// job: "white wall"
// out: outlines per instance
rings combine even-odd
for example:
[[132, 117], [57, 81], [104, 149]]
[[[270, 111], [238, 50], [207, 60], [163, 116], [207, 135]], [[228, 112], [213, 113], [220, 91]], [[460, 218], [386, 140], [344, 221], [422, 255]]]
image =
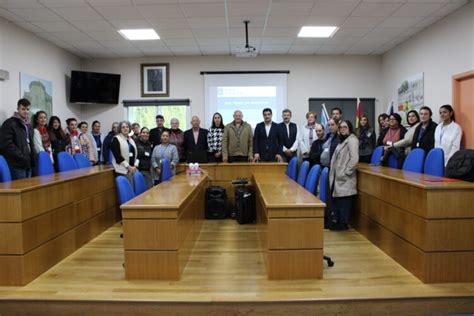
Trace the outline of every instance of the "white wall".
[[452, 76], [461, 73], [474, 69], [474, 1], [453, 14], [443, 19], [401, 45], [391, 50], [383, 56], [383, 89], [385, 109], [392, 99], [397, 105], [397, 87], [400, 81], [417, 73], [424, 72], [424, 89], [425, 104], [433, 109], [435, 121], [439, 119], [438, 110], [439, 106], [452, 103]]
[[46, 80], [52, 81], [53, 85], [53, 113], [63, 119], [73, 116], [81, 117], [81, 107], [77, 105], [69, 105], [67, 101], [69, 96], [66, 93], [66, 77], [69, 77], [71, 69], [80, 69], [81, 65], [80, 58], [68, 52], [5, 20], [0, 17], [0, 68], [9, 71], [11, 78], [7, 81], [0, 82], [0, 122], [11, 116], [15, 110], [17, 102], [20, 97], [19, 73], [24, 72]]
[[[308, 98], [313, 97], [374, 97], [378, 99], [383, 99], [381, 77], [382, 71], [381, 56], [259, 56], [255, 58], [239, 58], [228, 56], [218, 56], [160, 57], [136, 59], [132, 58], [87, 60], [83, 61], [83, 70], [105, 72], [118, 73], [122, 75], [120, 99], [140, 99], [140, 63], [170, 62], [170, 98], [191, 98], [191, 113], [202, 117], [213, 113], [204, 113], [204, 87], [203, 78], [200, 74], [201, 71], [235, 71], [258, 70], [289, 70], [288, 89], [288, 106], [293, 112], [293, 120], [301, 124], [305, 121], [304, 116], [308, 109]], [[122, 105], [112, 106], [92, 105], [83, 107], [83, 119], [90, 121], [94, 119], [99, 119], [107, 130], [114, 120], [120, 120], [124, 118], [126, 111]], [[281, 121], [280, 113], [274, 116], [275, 121]], [[229, 118], [223, 118], [228, 122]]]

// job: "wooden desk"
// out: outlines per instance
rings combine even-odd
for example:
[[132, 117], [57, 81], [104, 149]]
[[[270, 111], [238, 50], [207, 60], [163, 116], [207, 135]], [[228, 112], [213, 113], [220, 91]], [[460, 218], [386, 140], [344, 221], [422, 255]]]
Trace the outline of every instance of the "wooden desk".
[[27, 179], [17, 180], [0, 184], [0, 285], [25, 285], [31, 281], [119, 220], [118, 204], [116, 196], [113, 168], [100, 166]]
[[267, 174], [254, 174], [254, 180], [257, 191], [257, 222], [260, 241], [265, 253], [268, 279], [301, 279], [322, 278], [323, 264], [323, 242], [324, 210], [325, 204], [294, 181], [289, 178], [284, 174]]
[[323, 242], [323, 222], [324, 204], [284, 174], [287, 164], [258, 164], [240, 163], [238, 164], [206, 164], [201, 166], [208, 174], [200, 176], [189, 176], [184, 173], [184, 168], [178, 169], [178, 175], [122, 205], [124, 232], [125, 268], [127, 279], [179, 279], [198, 236], [204, 218], [205, 190], [208, 185], [221, 185], [227, 189], [228, 200], [234, 201], [234, 186], [229, 182], [237, 178], [246, 178], [252, 181], [251, 186], [257, 187], [258, 197], [257, 201], [258, 219], [257, 230], [261, 238], [266, 257], [268, 277], [274, 279], [322, 278]]
[[460, 181], [436, 183], [421, 181], [423, 175], [384, 167], [359, 164], [358, 175], [358, 197], [357, 208], [352, 221], [353, 226], [371, 241], [425, 283], [448, 282], [474, 282], [474, 183]]
[[191, 176], [181, 173], [171, 179], [156, 186], [121, 206], [123, 219], [125, 262], [125, 273], [126, 279], [179, 279], [185, 266], [193, 247], [194, 243], [198, 237], [204, 215], [205, 191], [207, 184], [207, 175]]

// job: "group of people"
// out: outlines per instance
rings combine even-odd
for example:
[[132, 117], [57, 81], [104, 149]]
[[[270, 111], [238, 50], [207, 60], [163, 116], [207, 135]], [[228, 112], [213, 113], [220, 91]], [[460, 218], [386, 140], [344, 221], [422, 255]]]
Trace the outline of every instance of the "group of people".
[[288, 109], [282, 110], [282, 123], [274, 123], [272, 110], [268, 107], [262, 110], [263, 121], [255, 126], [255, 130], [244, 120], [242, 111], [236, 110], [233, 114], [233, 120], [225, 126], [221, 113], [214, 113], [210, 129], [201, 128], [199, 116], [192, 116], [191, 128], [183, 132], [179, 127], [179, 120], [171, 118], [169, 129], [164, 126], [165, 118], [161, 115], [156, 115], [156, 128], [140, 127], [140, 123], [114, 122], [110, 132], [103, 139], [100, 121], [94, 121], [90, 133], [88, 123], [72, 118], [67, 119], [65, 129], [61, 125], [61, 120], [56, 115], [48, 119], [44, 111], [37, 112], [30, 123], [30, 102], [26, 99], [19, 99], [17, 106], [17, 112], [2, 124], [0, 150], [9, 165], [14, 180], [33, 176], [38, 152], [46, 151], [56, 167], [58, 153], [64, 151], [85, 156], [93, 165], [111, 162], [117, 174], [127, 176], [132, 183], [134, 173], [138, 170], [143, 174], [148, 188], [159, 181], [164, 159], [168, 160], [173, 173], [180, 162], [287, 162], [294, 157], [329, 168], [329, 193], [325, 227], [336, 230], [345, 230], [357, 191], [356, 180], [356, 170], [358, 162], [370, 162], [375, 146], [383, 146], [385, 153], [397, 153], [403, 158], [412, 148], [421, 148], [426, 152], [435, 147], [443, 148], [446, 163], [460, 147], [462, 128], [455, 122], [454, 109], [449, 105], [440, 106], [439, 113], [441, 122], [437, 125], [432, 119], [432, 110], [425, 105], [418, 111], [412, 110], [407, 113], [408, 130], [403, 125], [399, 114], [382, 114], [378, 116], [379, 130], [378, 138], [366, 115], [362, 115], [359, 128], [355, 129], [350, 121], [342, 118], [342, 110], [336, 107], [331, 110], [331, 116], [326, 125], [317, 123], [317, 114], [311, 111], [306, 113], [306, 124], [300, 127], [291, 121], [293, 113]]

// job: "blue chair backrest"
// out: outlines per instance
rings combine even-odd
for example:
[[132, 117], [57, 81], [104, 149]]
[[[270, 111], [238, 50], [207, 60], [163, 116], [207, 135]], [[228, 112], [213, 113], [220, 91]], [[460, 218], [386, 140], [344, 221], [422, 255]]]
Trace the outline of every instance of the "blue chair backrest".
[[298, 161], [297, 157], [293, 157], [288, 164], [286, 174], [289, 177], [294, 180], [296, 180], [297, 174], [297, 167]]
[[388, 167], [397, 169], [398, 167], [398, 161], [393, 154], [389, 154], [387, 165]]
[[91, 162], [83, 155], [79, 153], [75, 154], [74, 155], [74, 159], [79, 169], [84, 168], [88, 168], [92, 166]]
[[169, 180], [172, 176], [170, 165], [168, 159], [164, 159], [162, 164], [161, 177], [161, 181], [163, 182]]
[[425, 160], [424, 167], [424, 173], [426, 174], [443, 177], [444, 173], [444, 153], [442, 149], [440, 148], [432, 148], [428, 153]]
[[135, 195], [139, 195], [144, 192], [148, 189], [143, 174], [138, 171], [134, 173], [134, 187]]
[[60, 152], [57, 157], [58, 161], [58, 170], [61, 172], [73, 170], [78, 169], [77, 165], [73, 157], [73, 156], [66, 152]]
[[132, 187], [128, 179], [124, 176], [118, 176], [116, 179], [116, 183], [119, 197], [119, 201], [120, 205], [125, 203], [131, 199], [135, 197], [135, 195], [132, 189]]
[[405, 159], [405, 160], [403, 164], [402, 170], [415, 172], [419, 173], [423, 173], [423, 169], [425, 156], [425, 151], [420, 148], [416, 148], [411, 151]]
[[320, 187], [319, 198], [322, 202], [326, 203], [327, 198], [327, 194], [328, 190], [327, 183], [329, 169], [326, 167], [322, 170], [320, 178]]
[[297, 183], [300, 184], [302, 186], [306, 185], [305, 184], [308, 171], [309, 167], [309, 161], [305, 161], [301, 164], [300, 169], [298, 174]]
[[315, 194], [316, 188], [318, 181], [319, 174], [320, 170], [320, 165], [317, 164], [312, 167], [309, 172], [306, 180], [305, 187], [306, 190], [313, 194]]
[[50, 155], [45, 151], [41, 151], [40, 153], [39, 151], [38, 162], [38, 176], [48, 175], [54, 173], [54, 168], [51, 159]]
[[113, 154], [111, 150], [109, 150], [108, 159], [107, 163], [110, 165], [112, 165], [113, 158]]
[[0, 156], [0, 178], [1, 182], [8, 182], [12, 180], [11, 175], [11, 173], [7, 162], [3, 156], [1, 154]]
[[378, 146], [373, 152], [372, 154], [370, 163], [372, 164], [376, 164], [377, 165], [381, 163], [381, 159], [383, 154], [383, 146]]

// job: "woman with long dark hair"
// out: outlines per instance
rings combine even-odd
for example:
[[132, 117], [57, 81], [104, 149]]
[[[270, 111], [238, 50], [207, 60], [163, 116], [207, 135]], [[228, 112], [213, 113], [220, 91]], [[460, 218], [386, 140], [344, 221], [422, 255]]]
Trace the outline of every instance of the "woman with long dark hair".
[[446, 104], [440, 107], [439, 112], [440, 120], [440, 124], [436, 127], [435, 134], [435, 148], [442, 148], [444, 152], [444, 161], [445, 165], [447, 164], [452, 155], [460, 149], [461, 140], [462, 136], [462, 130], [459, 124], [455, 123], [455, 117], [454, 110], [451, 105]]
[[207, 136], [208, 148], [208, 162], [222, 162], [222, 140], [224, 132], [224, 125], [221, 113], [216, 112], [213, 116], [212, 124], [210, 128]]
[[147, 188], [151, 188], [153, 186], [153, 182], [151, 172], [151, 164], [152, 146], [149, 140], [149, 135], [150, 131], [147, 127], [143, 127], [140, 132], [139, 136], [136, 140], [137, 154], [137, 158], [139, 161], [138, 169], [144, 176]]
[[57, 157], [58, 153], [66, 150], [70, 145], [69, 140], [64, 131], [61, 125], [61, 120], [56, 116], [52, 116], [49, 121], [47, 129], [51, 145], [52, 152], [55, 169], [58, 172]]
[[47, 152], [50, 156], [52, 161], [54, 161], [53, 159], [51, 143], [47, 127], [47, 115], [45, 111], [39, 111], [34, 114], [32, 119], [33, 123], [34, 133], [34, 138], [33, 140], [36, 153], [43, 151]]
[[350, 213], [353, 207], [354, 198], [357, 194], [357, 166], [359, 159], [359, 142], [357, 137], [354, 133], [353, 126], [349, 120], [344, 120], [339, 123], [339, 130], [338, 135], [340, 141], [335, 150], [331, 160], [329, 175], [329, 180], [332, 203], [332, 207], [333, 217], [329, 226], [330, 230], [347, 230]]
[[407, 155], [411, 151], [411, 147], [415, 131], [418, 126], [420, 122], [420, 117], [417, 111], [415, 110], [411, 110], [407, 112], [406, 117], [409, 126], [405, 135], [402, 139], [394, 143], [393, 145], [395, 148], [404, 149], [405, 155]]
[[360, 126], [357, 130], [356, 133], [359, 139], [359, 162], [370, 163], [372, 154], [374, 150], [375, 146], [376, 138], [374, 130], [370, 125], [368, 117], [366, 115], [362, 115], [360, 122]]

